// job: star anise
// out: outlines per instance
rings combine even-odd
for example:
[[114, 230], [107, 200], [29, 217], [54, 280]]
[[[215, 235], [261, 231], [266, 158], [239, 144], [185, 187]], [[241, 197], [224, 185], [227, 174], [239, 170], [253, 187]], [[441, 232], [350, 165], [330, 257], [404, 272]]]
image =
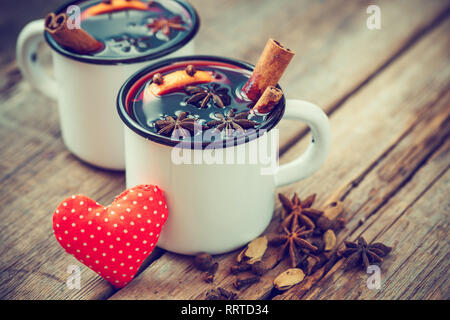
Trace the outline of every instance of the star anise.
[[359, 265], [363, 267], [367, 270], [367, 267], [371, 264], [380, 264], [384, 261], [382, 257], [388, 255], [392, 248], [380, 243], [367, 244], [367, 243], [363, 237], [360, 237], [354, 242], [345, 241], [346, 249], [342, 253], [343, 256], [348, 257], [345, 261], [345, 270], [348, 270]]
[[323, 213], [322, 211], [311, 208], [311, 207], [315, 200], [316, 194], [311, 195], [302, 202], [296, 193], [295, 193], [290, 201], [284, 194], [279, 194], [279, 199], [284, 209], [282, 213], [282, 217], [283, 221], [280, 225], [280, 229], [287, 228], [295, 229], [299, 226], [302, 225], [309, 229], [313, 230], [315, 227], [314, 221], [320, 217]]
[[157, 133], [163, 135], [170, 137], [176, 133], [181, 136], [186, 137], [190, 136], [194, 133], [195, 129], [199, 128], [201, 126], [196, 121], [196, 119], [191, 118], [187, 118], [188, 114], [187, 112], [181, 112], [177, 118], [171, 116], [167, 116], [162, 120], [158, 120], [154, 123], [158, 131]]
[[152, 28], [152, 32], [155, 33], [161, 30], [162, 33], [167, 36], [170, 36], [171, 32], [171, 29], [178, 30], [186, 30], [186, 26], [183, 26], [183, 22], [180, 16], [175, 16], [168, 19], [163, 17], [157, 18], [152, 21], [152, 22], [147, 24], [147, 27]]
[[224, 108], [225, 106], [230, 104], [231, 100], [230, 96], [228, 94], [228, 88], [221, 88], [217, 83], [213, 83], [210, 87], [205, 88], [200, 86], [186, 86], [185, 89], [186, 92], [191, 95], [186, 102], [189, 104], [193, 104], [203, 108], [207, 107], [208, 102], [212, 99], [215, 105], [220, 108]]
[[247, 119], [248, 113], [247, 111], [241, 112], [236, 115], [234, 109], [231, 109], [228, 115], [224, 115], [220, 113], [216, 113], [215, 116], [220, 120], [213, 120], [206, 123], [209, 128], [214, 128], [219, 131], [224, 131], [226, 136], [231, 136], [234, 131], [238, 131], [244, 134], [245, 129], [254, 128], [258, 123], [252, 120]]
[[294, 269], [300, 262], [300, 253], [303, 253], [314, 258], [318, 260], [316, 256], [310, 253], [310, 251], [315, 252], [319, 249], [304, 238], [312, 234], [312, 230], [306, 230], [305, 225], [300, 228], [296, 228], [295, 230], [291, 231], [284, 227], [284, 234], [276, 236], [269, 241], [269, 244], [275, 246], [281, 246], [280, 250], [278, 254], [278, 260], [282, 260], [286, 253], [288, 252], [290, 258], [291, 266]]

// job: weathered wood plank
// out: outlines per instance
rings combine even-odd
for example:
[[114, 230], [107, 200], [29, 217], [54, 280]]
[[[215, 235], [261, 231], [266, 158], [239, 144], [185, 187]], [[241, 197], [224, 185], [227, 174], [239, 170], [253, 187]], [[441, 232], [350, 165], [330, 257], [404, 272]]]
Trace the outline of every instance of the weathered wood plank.
[[[434, 180], [433, 187], [429, 186], [423, 190], [423, 194], [419, 194], [413, 205], [407, 208], [400, 218], [395, 220], [386, 230], [382, 230], [377, 237], [386, 241], [395, 241], [395, 252], [401, 253], [399, 262], [394, 255], [393, 262], [388, 266], [390, 270], [384, 275], [385, 279], [382, 290], [375, 292], [365, 292], [361, 295], [361, 299], [373, 298], [380, 299], [429, 299], [435, 291], [440, 295], [434, 295], [433, 299], [445, 299], [449, 298], [448, 283], [448, 257], [450, 249], [449, 241], [450, 203], [448, 196], [448, 189], [450, 185], [450, 177], [449, 173], [450, 163], [450, 141], [448, 138], [446, 143], [421, 169], [413, 178], [394, 198], [390, 199], [387, 205], [380, 214], [386, 221], [389, 217], [384, 212], [394, 211], [399, 212], [406, 198], [416, 193], [420, 186], [425, 186], [425, 181], [430, 180], [439, 167], [448, 169]], [[425, 236], [420, 238], [421, 233], [426, 231]], [[374, 224], [378, 220], [370, 222]], [[448, 100], [447, 107], [450, 103]]]
[[[124, 188], [123, 175], [95, 169], [82, 164], [66, 151], [60, 140], [56, 108], [55, 104], [31, 91], [27, 83], [16, 81], [20, 78], [12, 71], [11, 80], [0, 93], [1, 137], [1, 163], [0, 180], [2, 192], [0, 199], [2, 209], [0, 215], [4, 223], [0, 228], [0, 235], [3, 245], [0, 249], [2, 257], [0, 268], [0, 298], [76, 298], [91, 299], [107, 297], [113, 292], [112, 288], [91, 271], [82, 266], [82, 291], [70, 291], [65, 287], [66, 269], [69, 264], [78, 264], [76, 260], [65, 254], [53, 239], [50, 222], [52, 209], [61, 199], [73, 193], [84, 193], [106, 204]], [[365, 29], [365, 12], [368, 2], [349, 2], [330, 1], [318, 3], [313, 1], [291, 1], [279, 2], [267, 1], [263, 4], [259, 1], [223, 1], [219, 3], [198, 0], [194, 2], [203, 18], [204, 27], [196, 40], [200, 53], [219, 54], [255, 61], [263, 43], [270, 34], [290, 46], [300, 54], [282, 81], [286, 93], [315, 101], [329, 110], [367, 79], [405, 46], [409, 42], [435, 21], [445, 7], [445, 2], [438, 1], [406, 3], [407, 10], [396, 2], [387, 2], [382, 5], [384, 24], [393, 26], [378, 33]], [[290, 139], [287, 135], [282, 138], [282, 145], [290, 145]], [[242, 36], [242, 30], [249, 30], [253, 37]], [[360, 52], [358, 59], [349, 59], [356, 50]], [[302, 41], [297, 41], [298, 35], [296, 29], [303, 34]], [[300, 128], [291, 131], [301, 132]]]
[[[100, 202], [109, 202], [116, 193], [118, 188], [122, 188], [124, 182], [122, 173], [99, 172], [92, 168], [79, 169], [80, 165], [79, 161], [67, 153], [59, 142], [53, 142], [52, 146], [46, 150], [54, 156], [47, 158], [33, 158], [21, 171], [20, 176], [13, 175], [6, 180], [15, 188], [5, 188], [1, 196], [1, 202], [5, 204], [2, 210], [2, 217], [9, 217], [8, 223], [2, 224], [0, 231], [2, 265], [0, 271], [2, 275], [0, 284], [2, 296], [12, 299], [42, 299], [52, 297], [63, 299], [70, 297], [75, 297], [79, 294], [101, 298], [111, 293], [112, 289], [106, 282], [98, 278], [96, 274], [65, 253], [54, 240], [51, 222], [53, 207], [79, 187], [80, 193], [97, 194]], [[68, 266], [73, 264], [81, 266], [83, 291], [79, 290], [70, 290], [66, 287], [65, 282], [68, 276], [66, 272]], [[52, 175], [55, 171], [59, 175]], [[94, 174], [96, 179], [91, 179]]]
[[[350, 235], [356, 228], [354, 222], [379, 209], [422, 165], [425, 160], [441, 145], [448, 135], [447, 121], [448, 115], [448, 96], [444, 96], [448, 89], [450, 70], [447, 59], [448, 43], [446, 36], [450, 21], [447, 21], [413, 47], [357, 94], [347, 101], [345, 105], [333, 114], [331, 121], [333, 136], [332, 150], [324, 168], [314, 176], [283, 190], [288, 191], [297, 190], [302, 197], [313, 191], [323, 195], [322, 201], [329, 196], [340, 197], [345, 195], [345, 206], [349, 217], [354, 219], [342, 236]], [[131, 284], [114, 295], [112, 299], [125, 299], [129, 298], [156, 299], [169, 297], [183, 299], [203, 299], [205, 294], [198, 294], [206, 287], [202, 283], [200, 274], [187, 274], [191, 267], [188, 258], [181, 259], [172, 254], [166, 254], [148, 268]], [[262, 282], [240, 293], [241, 299], [259, 299], [268, 297], [272, 288], [271, 279], [287, 267], [279, 265], [263, 277]], [[234, 278], [227, 275], [235, 254], [219, 258], [221, 266], [215, 284], [229, 289]], [[282, 160], [286, 161], [295, 156], [307, 141], [305, 139], [286, 153]], [[189, 289], [170, 291], [178, 281], [189, 282]], [[371, 189], [356, 189], [355, 176], [361, 185], [367, 178], [367, 184]], [[373, 179], [369, 174], [372, 170], [381, 168], [381, 172], [390, 172], [389, 176], [380, 176], [377, 169]], [[166, 265], [171, 265], [171, 278], [160, 274], [167, 271]], [[382, 162], [383, 157], [387, 159], [391, 155], [390, 161]], [[390, 90], [383, 90], [388, 83]], [[379, 227], [383, 228], [387, 226], [380, 223]], [[382, 166], [377, 168], [378, 161]], [[421, 64], [413, 63], [420, 60]], [[352, 150], [351, 156], [347, 153]]]

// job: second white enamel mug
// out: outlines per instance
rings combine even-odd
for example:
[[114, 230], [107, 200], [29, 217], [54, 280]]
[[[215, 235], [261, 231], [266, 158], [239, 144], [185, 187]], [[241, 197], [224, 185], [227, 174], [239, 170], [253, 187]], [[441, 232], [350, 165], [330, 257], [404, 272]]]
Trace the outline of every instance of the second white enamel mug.
[[[121, 122], [114, 107], [118, 90], [126, 79], [135, 72], [152, 61], [158, 61], [165, 57], [179, 56], [194, 53], [194, 45], [192, 40], [199, 28], [199, 19], [195, 9], [183, 0], [167, 0], [160, 3], [173, 10], [179, 10], [191, 23], [189, 31], [183, 38], [170, 44], [170, 46], [147, 55], [130, 58], [107, 59], [100, 57], [77, 54], [64, 49], [55, 42], [44, 29], [44, 19], [31, 22], [21, 31], [17, 44], [17, 60], [20, 68], [26, 80], [36, 89], [58, 102], [61, 132], [63, 140], [67, 148], [76, 156], [89, 164], [108, 169], [121, 170], [125, 168], [123, 131]], [[45, 40], [50, 47], [53, 61], [54, 79], [44, 72], [36, 57], [38, 45]], [[87, 1], [73, 1], [54, 11], [58, 13], [63, 12], [68, 6], [83, 3]]]

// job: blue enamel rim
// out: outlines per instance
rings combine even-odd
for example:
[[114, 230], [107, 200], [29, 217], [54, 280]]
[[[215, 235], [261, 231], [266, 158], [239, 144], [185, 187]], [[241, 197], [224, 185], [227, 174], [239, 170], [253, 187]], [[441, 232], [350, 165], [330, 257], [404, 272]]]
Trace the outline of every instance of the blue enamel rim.
[[[159, 135], [151, 131], [144, 128], [128, 114], [126, 105], [128, 92], [137, 81], [148, 74], [166, 66], [179, 62], [195, 60], [204, 61], [221, 62], [230, 64], [251, 71], [254, 69], [254, 65], [238, 60], [224, 57], [204, 55], [193, 55], [191, 56], [185, 56], [168, 59], [165, 59], [159, 62], [151, 64], [141, 69], [135, 73], [129, 78], [125, 82], [120, 89], [117, 98], [117, 110], [121, 119], [127, 127], [139, 135], [149, 140], [168, 146], [178, 146], [192, 149], [201, 147], [202, 149], [214, 147], [219, 147], [223, 148], [238, 145], [253, 140], [267, 132], [276, 126], [279, 122], [284, 114], [286, 101], [284, 96], [273, 110], [269, 120], [261, 127], [256, 130], [256, 135], [245, 135], [239, 138], [227, 139], [215, 142], [201, 142], [173, 140], [169, 137]], [[279, 85], [276, 86], [281, 89]]]
[[[129, 64], [143, 62], [163, 57], [181, 48], [194, 38], [199, 29], [200, 23], [199, 17], [195, 9], [190, 4], [183, 0], [172, 0], [180, 5], [187, 10], [191, 18], [192, 23], [192, 27], [186, 35], [180, 40], [174, 43], [170, 46], [159, 51], [138, 57], [128, 58], [118, 58], [120, 59], [90, 56], [90, 55], [77, 54], [70, 51], [66, 50], [56, 43], [48, 32], [44, 31], [44, 37], [49, 46], [59, 53], [69, 58], [83, 62], [95, 64], [111, 65], [124, 64]], [[67, 3], [57, 9], [54, 13], [58, 14], [71, 5], [75, 5], [89, 0], [76, 0]]]

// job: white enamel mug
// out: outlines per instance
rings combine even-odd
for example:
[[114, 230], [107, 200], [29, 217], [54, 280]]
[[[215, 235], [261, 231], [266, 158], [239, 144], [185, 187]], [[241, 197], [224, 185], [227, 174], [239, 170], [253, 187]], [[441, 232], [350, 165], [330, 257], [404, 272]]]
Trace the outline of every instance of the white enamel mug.
[[[128, 94], [134, 83], [146, 75], [154, 73], [158, 69], [178, 61], [196, 60], [201, 61], [208, 60], [229, 63], [252, 71], [253, 66], [237, 60], [207, 56], [192, 56], [164, 60], [145, 68], [131, 77], [120, 90], [117, 101], [118, 112], [125, 126], [126, 185], [130, 187], [141, 184], [155, 184], [164, 190], [169, 211], [169, 215], [158, 242], [158, 246], [173, 252], [192, 255], [201, 252], [219, 254], [239, 248], [260, 235], [267, 227], [271, 221], [274, 209], [274, 197], [276, 188], [304, 179], [318, 170], [324, 162], [329, 150], [330, 142], [330, 128], [327, 116], [317, 105], [301, 100], [281, 100], [277, 108], [271, 128], [248, 141], [223, 148], [222, 160], [211, 164], [211, 151], [201, 147], [196, 149], [178, 148], [173, 140], [158, 135], [140, 126], [128, 112], [127, 105]], [[313, 138], [307, 150], [295, 160], [271, 170], [267, 161], [255, 160], [254, 154], [273, 154], [273, 147], [278, 153], [278, 145], [271, 143], [279, 138], [276, 126], [281, 118], [303, 121], [311, 128]], [[226, 161], [229, 153], [244, 155], [239, 161]], [[186, 151], [190, 156], [190, 163], [180, 161], [180, 155]]]
[[[44, 19], [38, 20], [29, 23], [21, 32], [18, 39], [16, 52], [18, 64], [26, 80], [36, 89], [58, 102], [60, 125], [63, 140], [67, 148], [76, 156], [89, 164], [108, 169], [121, 170], [125, 169], [123, 127], [114, 107], [118, 90], [126, 79], [149, 62], [158, 61], [165, 57], [179, 56], [194, 53], [193, 38], [198, 31], [199, 21], [197, 13], [188, 3], [178, 0], [169, 0], [162, 3], [168, 6], [177, 7], [191, 19], [192, 27], [186, 36], [162, 50], [134, 58], [106, 59], [99, 57], [76, 54], [59, 47], [44, 29]], [[38, 45], [45, 40], [51, 49], [54, 73], [54, 79], [46, 74], [36, 58]], [[75, 1], [65, 5], [55, 13], [61, 12], [70, 5], [79, 3], [84, 1]]]

